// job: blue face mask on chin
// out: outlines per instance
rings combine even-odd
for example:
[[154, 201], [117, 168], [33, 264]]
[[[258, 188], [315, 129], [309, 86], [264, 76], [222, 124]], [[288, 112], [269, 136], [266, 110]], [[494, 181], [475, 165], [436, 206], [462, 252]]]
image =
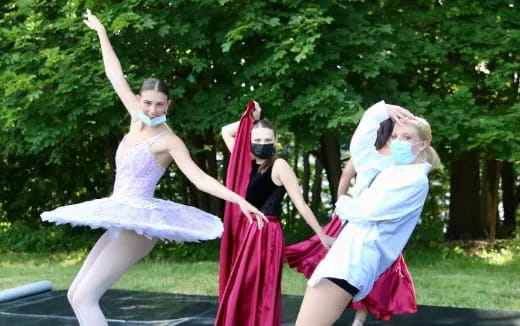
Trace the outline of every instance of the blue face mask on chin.
[[139, 110], [137, 113], [138, 118], [144, 123], [148, 126], [152, 127], [160, 124], [165, 122], [166, 120], [166, 114], [164, 114], [158, 117], [151, 119], [149, 117]]
[[412, 147], [417, 144], [418, 144], [423, 142], [419, 142], [414, 144], [404, 141], [393, 140], [390, 145], [390, 153], [392, 158], [396, 164], [409, 164], [416, 159], [417, 155], [412, 152]]

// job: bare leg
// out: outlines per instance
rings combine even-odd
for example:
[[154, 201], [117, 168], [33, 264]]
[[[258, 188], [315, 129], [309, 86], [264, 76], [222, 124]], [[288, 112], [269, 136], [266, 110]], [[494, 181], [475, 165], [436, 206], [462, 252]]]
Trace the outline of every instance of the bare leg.
[[363, 326], [364, 323], [368, 315], [368, 310], [363, 308], [361, 309], [356, 310], [355, 318], [353, 322], [352, 326]]
[[326, 279], [322, 279], [319, 283], [312, 287], [308, 287], [302, 302], [297, 318], [295, 326], [329, 326], [339, 319], [347, 304], [351, 301], [352, 297], [350, 294], [332, 282]]
[[131, 231], [126, 231], [120, 230], [117, 235], [109, 237], [108, 242], [98, 254], [96, 259], [84, 274], [80, 283], [76, 285], [76, 288], [71, 299], [71, 303], [76, 314], [82, 326], [104, 326], [108, 325], [105, 317], [99, 306], [99, 300], [109, 287], [125, 274], [131, 266], [144, 257], [149, 253], [156, 243], [156, 239], [150, 240]]

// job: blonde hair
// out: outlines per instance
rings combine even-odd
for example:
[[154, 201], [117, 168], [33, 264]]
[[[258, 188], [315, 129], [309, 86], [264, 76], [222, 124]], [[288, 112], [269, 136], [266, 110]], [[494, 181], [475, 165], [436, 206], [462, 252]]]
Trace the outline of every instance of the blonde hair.
[[[432, 133], [430, 125], [424, 118], [419, 117], [415, 117], [415, 118], [408, 121], [407, 123], [413, 126], [417, 130], [419, 138], [422, 140], [428, 141], [428, 143], [431, 144], [432, 137]], [[432, 165], [432, 169], [440, 168], [441, 164], [441, 161], [439, 156], [435, 150], [431, 145], [427, 145], [429, 146], [417, 156], [428, 162]]]

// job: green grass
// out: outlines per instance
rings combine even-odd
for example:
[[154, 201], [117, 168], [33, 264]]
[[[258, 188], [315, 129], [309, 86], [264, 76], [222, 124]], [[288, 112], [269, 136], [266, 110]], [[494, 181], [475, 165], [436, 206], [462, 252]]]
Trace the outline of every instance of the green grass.
[[[419, 304], [506, 310], [520, 310], [520, 245], [516, 244], [510, 249], [482, 249], [470, 255], [459, 248], [421, 249], [417, 248], [406, 251], [405, 257], [414, 280]], [[216, 295], [218, 290], [218, 262], [213, 261], [195, 262], [180, 262], [151, 258], [137, 264], [113, 287], [135, 290], [210, 295]], [[79, 268], [85, 252], [79, 251], [71, 254], [62, 253], [50, 255], [40, 254], [0, 253], [0, 290], [45, 279], [51, 280], [55, 289], [66, 289]], [[303, 295], [306, 286], [305, 277], [285, 266], [282, 283], [284, 294]]]
[[406, 255], [408, 266], [413, 277], [419, 303], [431, 305], [466, 307], [486, 309], [520, 310], [520, 252], [517, 241], [513, 249], [480, 249], [469, 255], [459, 248], [451, 249], [441, 248], [437, 251], [414, 251], [410, 254]]

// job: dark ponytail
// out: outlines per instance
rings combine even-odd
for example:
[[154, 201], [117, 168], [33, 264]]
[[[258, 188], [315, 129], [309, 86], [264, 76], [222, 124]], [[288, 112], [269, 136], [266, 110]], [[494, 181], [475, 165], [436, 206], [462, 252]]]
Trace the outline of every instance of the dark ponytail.
[[392, 119], [389, 118], [381, 122], [379, 128], [377, 132], [377, 137], [374, 145], [376, 149], [377, 150], [378, 150], [384, 147], [388, 141], [392, 134], [394, 126], [394, 123]]

